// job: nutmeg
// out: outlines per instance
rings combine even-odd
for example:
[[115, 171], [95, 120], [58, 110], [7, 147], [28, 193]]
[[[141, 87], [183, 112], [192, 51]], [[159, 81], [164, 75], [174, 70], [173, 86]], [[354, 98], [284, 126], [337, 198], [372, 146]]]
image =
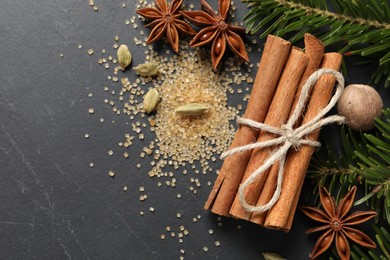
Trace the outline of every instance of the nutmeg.
[[346, 87], [338, 102], [337, 107], [338, 113], [346, 118], [346, 124], [351, 128], [358, 131], [368, 131], [374, 127], [374, 118], [381, 116], [383, 106], [383, 102], [378, 92], [373, 88], [367, 85], [357, 84], [352, 84]]

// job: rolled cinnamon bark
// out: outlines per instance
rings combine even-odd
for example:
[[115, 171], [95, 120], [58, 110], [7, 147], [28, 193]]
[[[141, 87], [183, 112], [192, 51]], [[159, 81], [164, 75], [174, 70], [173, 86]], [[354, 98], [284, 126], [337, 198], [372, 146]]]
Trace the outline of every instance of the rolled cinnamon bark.
[[[286, 120], [290, 112], [291, 106], [293, 102], [299, 81], [308, 63], [308, 59], [304, 53], [300, 49], [293, 47], [286, 65], [284, 69], [264, 122], [265, 124], [276, 127], [280, 127]], [[258, 168], [262, 165], [271, 152], [276, 147], [269, 147], [271, 148], [254, 149], [251, 156], [242, 179], [241, 183], [245, 182], [248, 177]], [[253, 205], [257, 202], [261, 191], [270, 169], [266, 169], [255, 181], [248, 185], [244, 193], [246, 202]], [[250, 219], [251, 213], [246, 211], [242, 206], [239, 200], [239, 195], [237, 194], [230, 210], [230, 214], [235, 217], [248, 220]], [[275, 135], [262, 130], [259, 135], [258, 142], [263, 142], [275, 138]]]
[[[289, 117], [293, 114], [299, 99], [303, 86], [311, 75], [313, 73], [321, 66], [321, 62], [324, 54], [325, 48], [323, 44], [319, 39], [312, 35], [307, 32], [304, 37], [305, 50], [305, 54], [309, 57], [309, 63], [300, 80], [299, 86], [296, 93]], [[305, 111], [302, 111], [301, 119], [299, 118], [294, 126], [295, 127], [299, 125], [303, 115]], [[309, 92], [309, 97], [313, 88], [313, 86]], [[307, 104], [309, 100], [306, 100], [305, 105]]]
[[[290, 51], [291, 43], [281, 38], [269, 35], [267, 39], [249, 101], [244, 116], [255, 121], [263, 122], [267, 114], [268, 109], [271, 102], [282, 71], [287, 61]], [[219, 215], [229, 216], [229, 212], [243, 175], [252, 152], [247, 151], [230, 156], [226, 158], [204, 207]], [[258, 138], [259, 131], [246, 126], [241, 126], [237, 131], [230, 148], [232, 148], [245, 145], [254, 141]]]
[[[276, 204], [270, 209], [266, 218], [264, 225], [266, 228], [279, 229], [288, 232], [291, 228], [295, 211], [298, 203], [299, 197], [308, 167], [315, 148], [311, 146], [302, 146], [300, 150], [296, 151], [292, 150], [289, 152], [285, 166], [283, 183], [280, 197]], [[328, 75], [323, 75], [314, 86], [302, 124], [304, 124], [315, 117], [329, 102], [331, 98], [335, 81], [334, 76]], [[328, 53], [324, 55], [321, 68], [328, 68], [336, 70], [340, 70], [342, 59], [342, 55], [338, 53]], [[312, 140], [318, 140], [319, 130], [308, 135], [307, 139]]]
[[[310, 34], [305, 34], [304, 38], [305, 48], [305, 53], [309, 60], [308, 64], [300, 80], [292, 106], [290, 111], [289, 118], [292, 115], [298, 102], [303, 86], [312, 73], [313, 73], [320, 67], [321, 63], [324, 53], [324, 46], [319, 39]], [[259, 197], [256, 204], [257, 206], [264, 205], [270, 201], [275, 191], [277, 182], [277, 177], [279, 168], [279, 164], [277, 163], [272, 166]], [[267, 214], [267, 211], [262, 213], [253, 213], [251, 217], [250, 221], [258, 224], [263, 225]], [[297, 122], [295, 125], [299, 125], [300, 118]]]

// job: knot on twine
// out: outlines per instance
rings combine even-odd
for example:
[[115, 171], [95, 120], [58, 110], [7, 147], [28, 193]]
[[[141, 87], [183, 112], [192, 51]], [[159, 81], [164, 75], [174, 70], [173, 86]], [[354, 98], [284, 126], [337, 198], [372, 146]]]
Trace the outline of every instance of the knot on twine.
[[[281, 193], [284, 170], [284, 166], [288, 151], [292, 146], [295, 150], [299, 150], [302, 145], [308, 145], [318, 147], [320, 143], [312, 140], [306, 139], [307, 135], [319, 129], [323, 126], [333, 123], [343, 124], [345, 120], [343, 116], [335, 115], [323, 118], [334, 106], [340, 97], [344, 89], [344, 78], [340, 72], [330, 69], [319, 69], [311, 75], [303, 86], [297, 104], [293, 113], [286, 124], [284, 124], [279, 128], [261, 123], [245, 118], [238, 118], [237, 123], [241, 125], [246, 125], [250, 127], [278, 135], [273, 139], [262, 142], [257, 142], [242, 146], [230, 149], [221, 155], [222, 159], [228, 156], [241, 152], [258, 148], [264, 148], [274, 146], [280, 146], [272, 152], [261, 166], [254, 171], [240, 186], [238, 193], [240, 202], [242, 206], [246, 211], [260, 213], [267, 211], [276, 203], [279, 198]], [[335, 77], [337, 82], [336, 90], [328, 105], [318, 113], [315, 117], [304, 124], [294, 129], [292, 128], [300, 116], [308, 98], [310, 88], [323, 74], [329, 74]], [[245, 191], [247, 187], [257, 179], [257, 177], [273, 165], [273, 164], [279, 160], [279, 166], [277, 178], [277, 185], [274, 193], [270, 201], [266, 204], [257, 206], [248, 204], [245, 198]]]
[[292, 126], [285, 124], [284, 123], [281, 127], [282, 132], [283, 130], [283, 134], [287, 139], [287, 141], [291, 143], [291, 145], [296, 149], [294, 150], [299, 150], [301, 145], [299, 138], [295, 133], [292, 127]]

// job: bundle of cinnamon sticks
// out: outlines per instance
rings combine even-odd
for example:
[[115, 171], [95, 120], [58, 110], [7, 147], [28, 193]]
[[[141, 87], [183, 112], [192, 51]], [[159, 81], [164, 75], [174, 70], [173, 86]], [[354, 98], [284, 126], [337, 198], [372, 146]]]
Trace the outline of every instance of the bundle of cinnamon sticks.
[[[305, 51], [291, 46], [290, 42], [271, 35], [267, 38], [260, 64], [245, 113], [243, 117], [275, 127], [279, 127], [288, 120], [298, 102], [302, 87], [311, 74], [320, 68], [327, 68], [339, 71], [343, 57], [337, 53], [324, 53], [324, 46], [317, 38], [307, 33], [304, 38]], [[253, 171], [262, 165], [274, 148], [257, 148], [232, 155], [226, 158], [204, 208], [209, 209], [216, 214], [243, 219], [256, 223], [268, 228], [279, 229], [288, 232], [291, 228], [299, 197], [310, 160], [315, 148], [311, 146], [304, 146], [297, 150], [291, 149], [288, 153], [285, 164], [282, 189], [279, 199], [270, 210], [260, 213], [252, 213], [245, 210], [242, 206], [237, 194], [240, 184], [246, 181]], [[322, 75], [313, 87], [304, 112], [296, 124], [297, 127], [314, 118], [328, 103], [332, 95], [335, 78], [330, 75]], [[277, 162], [272, 167], [265, 171], [248, 186], [245, 191], [245, 201], [252, 205], [264, 205], [270, 200], [275, 191], [279, 166]], [[258, 130], [242, 125], [236, 132], [231, 148], [239, 147], [256, 141], [263, 142], [275, 138], [274, 134]], [[314, 141], [318, 139], [319, 131], [315, 131], [306, 138]]]

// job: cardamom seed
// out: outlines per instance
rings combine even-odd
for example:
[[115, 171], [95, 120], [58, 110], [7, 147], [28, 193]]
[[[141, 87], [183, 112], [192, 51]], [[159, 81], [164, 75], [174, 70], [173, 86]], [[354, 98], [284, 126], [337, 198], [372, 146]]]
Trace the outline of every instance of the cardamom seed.
[[194, 116], [203, 114], [206, 110], [207, 112], [208, 107], [203, 104], [197, 103], [190, 103], [176, 108], [175, 111], [177, 113], [181, 115], [188, 116]]
[[267, 260], [287, 260], [276, 253], [268, 252], [264, 253], [263, 252], [264, 259]]
[[156, 88], [151, 88], [144, 97], [143, 106], [145, 112], [150, 113], [155, 109], [159, 101], [160, 97], [159, 98], [159, 93]]
[[123, 44], [117, 49], [118, 62], [123, 72], [125, 70], [127, 66], [131, 63], [132, 57], [132, 56], [127, 46]]
[[138, 74], [144, 77], [153, 76], [155, 76], [159, 71], [159, 63], [155, 62], [146, 62], [148, 63], [141, 64], [133, 68], [136, 72]]

